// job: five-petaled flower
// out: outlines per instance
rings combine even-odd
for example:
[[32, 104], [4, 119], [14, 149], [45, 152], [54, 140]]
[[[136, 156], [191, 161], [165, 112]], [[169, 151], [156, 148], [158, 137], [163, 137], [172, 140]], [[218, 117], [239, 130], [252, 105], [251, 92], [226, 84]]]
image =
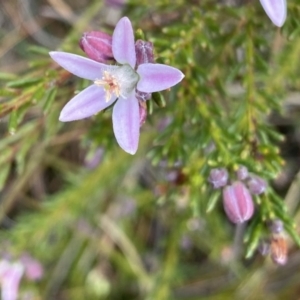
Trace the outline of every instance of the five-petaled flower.
[[74, 54], [62, 52], [50, 52], [51, 58], [64, 68], [79, 77], [91, 80], [93, 84], [81, 92], [68, 102], [61, 112], [59, 120], [64, 122], [82, 119], [89, 117], [97, 113], [111, 105], [116, 101], [114, 105], [112, 114], [113, 128], [116, 139], [121, 148], [131, 154], [135, 154], [137, 150], [138, 146], [140, 126], [140, 120], [139, 103], [135, 95], [136, 89], [145, 93], [150, 93], [165, 90], [177, 84], [183, 79], [184, 75], [178, 69], [162, 64], [144, 63], [136, 67], [136, 55], [133, 30], [130, 21], [127, 17], [123, 17], [117, 24], [112, 36], [112, 50], [114, 58], [119, 65], [107, 65]]

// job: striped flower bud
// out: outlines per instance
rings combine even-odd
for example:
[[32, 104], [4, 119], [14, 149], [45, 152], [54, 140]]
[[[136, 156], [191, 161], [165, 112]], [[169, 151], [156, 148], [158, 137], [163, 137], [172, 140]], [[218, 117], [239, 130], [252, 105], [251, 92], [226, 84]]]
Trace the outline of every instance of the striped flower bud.
[[106, 61], [109, 60], [113, 59], [112, 46], [112, 38], [110, 35], [100, 31], [91, 31], [89, 32], [85, 32], [79, 42], [79, 44], [81, 48], [86, 54], [89, 58], [102, 63], [108, 62]]
[[137, 40], [135, 44], [136, 58], [136, 65], [139, 66], [140, 64], [149, 63], [154, 63], [153, 44], [150, 42], [141, 40]]
[[223, 203], [224, 209], [228, 218], [229, 218], [232, 223], [238, 224], [242, 223], [250, 219], [254, 212], [254, 204], [251, 195], [249, 191], [243, 183], [238, 181], [232, 184], [225, 187], [223, 191]]
[[[142, 64], [149, 63], [154, 63], [153, 44], [149, 42], [142, 40], [137, 40], [135, 44], [136, 58], [136, 67], [137, 67]], [[143, 101], [149, 100], [151, 97], [151, 93], [142, 92], [138, 90], [136, 90], [136, 96], [138, 100]]]
[[222, 187], [223, 187], [227, 184], [228, 178], [228, 173], [226, 169], [224, 168], [215, 168], [211, 170], [210, 173], [208, 181], [214, 186], [212, 187], [216, 189]]
[[252, 195], [258, 195], [264, 193], [267, 187], [267, 184], [265, 180], [260, 177], [255, 175], [251, 175], [250, 178], [247, 183], [249, 189]]

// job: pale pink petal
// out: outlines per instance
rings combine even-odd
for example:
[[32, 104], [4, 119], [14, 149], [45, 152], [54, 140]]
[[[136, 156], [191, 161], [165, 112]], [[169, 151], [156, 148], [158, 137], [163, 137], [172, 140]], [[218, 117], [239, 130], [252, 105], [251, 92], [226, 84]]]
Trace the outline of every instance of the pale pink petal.
[[10, 266], [11, 266], [10, 262], [4, 259], [1, 259], [0, 264], [0, 283], [3, 278], [4, 278], [6, 273], [10, 270]]
[[116, 100], [116, 96], [112, 96], [110, 100], [107, 103], [105, 97], [105, 92], [103, 88], [95, 85], [91, 85], [91, 86], [87, 88], [81, 92], [73, 98], [66, 104], [62, 110], [60, 115], [59, 120], [63, 122], [72, 121], [87, 118], [95, 114], [109, 106]]
[[9, 270], [4, 277], [1, 282], [1, 292], [2, 300], [17, 300], [19, 291], [19, 285], [24, 271], [24, 267], [19, 263], [12, 263]]
[[284, 23], [286, 19], [287, 11], [287, 9], [286, 0], [260, 0], [261, 4], [263, 7], [266, 13], [271, 20], [276, 26], [281, 27]]
[[139, 107], [138, 101], [135, 96], [133, 92], [129, 97], [125, 99], [120, 97], [114, 106], [113, 111], [112, 120], [113, 118], [113, 128], [116, 139], [121, 148], [132, 155], [136, 153], [138, 147], [139, 135], [140, 122]]
[[136, 57], [134, 40], [134, 36], [132, 26], [130, 20], [126, 17], [122, 17], [117, 24], [113, 33], [112, 40], [112, 49], [114, 57], [117, 62], [121, 64], [129, 64], [134, 69], [136, 62]]
[[102, 78], [103, 71], [109, 68], [114, 68], [114, 66], [108, 66], [104, 64], [95, 61], [75, 54], [63, 52], [58, 52], [54, 51], [49, 53], [52, 59], [56, 62], [62, 67], [71, 73], [79, 77], [86, 79], [93, 80]]
[[148, 63], [146, 64], [142, 64], [138, 66], [137, 72], [140, 77], [140, 79], [137, 85], [137, 89], [143, 92], [150, 93], [164, 90], [170, 88], [178, 83], [184, 78], [184, 74], [179, 70], [173, 67], [161, 64], [154, 64]]

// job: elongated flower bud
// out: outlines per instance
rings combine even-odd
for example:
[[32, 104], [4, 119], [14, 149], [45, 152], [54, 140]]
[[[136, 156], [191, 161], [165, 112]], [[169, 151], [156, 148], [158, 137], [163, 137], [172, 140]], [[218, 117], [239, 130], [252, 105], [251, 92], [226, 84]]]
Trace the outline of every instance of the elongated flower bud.
[[242, 223], [248, 220], [252, 217], [254, 210], [254, 204], [251, 195], [245, 185], [241, 182], [237, 181], [230, 185], [225, 187], [223, 191], [223, 204], [225, 212], [228, 217], [232, 222], [237, 224]]
[[216, 189], [222, 187], [223, 187], [227, 184], [228, 178], [228, 173], [226, 169], [224, 168], [215, 168], [211, 170], [210, 173], [208, 181], [214, 186], [212, 187]]
[[280, 28], [284, 23], [286, 19], [287, 9], [287, 7], [286, 0], [260, 0], [261, 4], [263, 7], [266, 13], [273, 23], [275, 25]]
[[113, 59], [112, 46], [112, 38], [110, 35], [100, 31], [92, 31], [88, 32], [85, 32], [80, 40], [79, 44], [81, 48], [86, 54], [89, 58], [99, 62], [105, 63], [108, 59], [109, 60]]
[[137, 40], [135, 44], [136, 56], [136, 66], [139, 66], [140, 64], [149, 63], [154, 63], [153, 44], [150, 42], [141, 40]]
[[267, 184], [265, 180], [260, 177], [255, 175], [251, 175], [251, 176], [248, 182], [247, 183], [249, 189], [252, 195], [258, 195], [264, 193], [267, 187]]
[[[154, 63], [153, 44], [149, 42], [142, 40], [137, 40], [135, 44], [136, 58], [136, 66], [137, 68], [140, 64], [149, 63]], [[145, 101], [151, 98], [151, 93], [147, 93], [136, 90], [136, 96], [138, 100]]]

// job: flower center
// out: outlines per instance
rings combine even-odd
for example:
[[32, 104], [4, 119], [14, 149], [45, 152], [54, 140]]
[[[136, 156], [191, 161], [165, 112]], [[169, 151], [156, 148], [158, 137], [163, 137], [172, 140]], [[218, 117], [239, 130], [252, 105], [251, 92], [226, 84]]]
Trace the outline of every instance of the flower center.
[[106, 93], [106, 102], [108, 102], [113, 94], [118, 97], [126, 98], [130, 95], [132, 91], [134, 91], [139, 78], [138, 74], [128, 65], [123, 65], [116, 68], [112, 68], [107, 70], [103, 72], [103, 76], [101, 79], [97, 79], [93, 82], [98, 86], [103, 87]]
[[97, 79], [93, 82], [98, 86], [102, 86], [106, 92], [106, 97], [105, 95], [106, 102], [108, 102], [113, 94], [115, 94], [118, 98], [120, 95], [120, 87], [118, 82], [116, 78], [112, 74], [107, 71], [105, 71], [104, 70], [102, 79]]

